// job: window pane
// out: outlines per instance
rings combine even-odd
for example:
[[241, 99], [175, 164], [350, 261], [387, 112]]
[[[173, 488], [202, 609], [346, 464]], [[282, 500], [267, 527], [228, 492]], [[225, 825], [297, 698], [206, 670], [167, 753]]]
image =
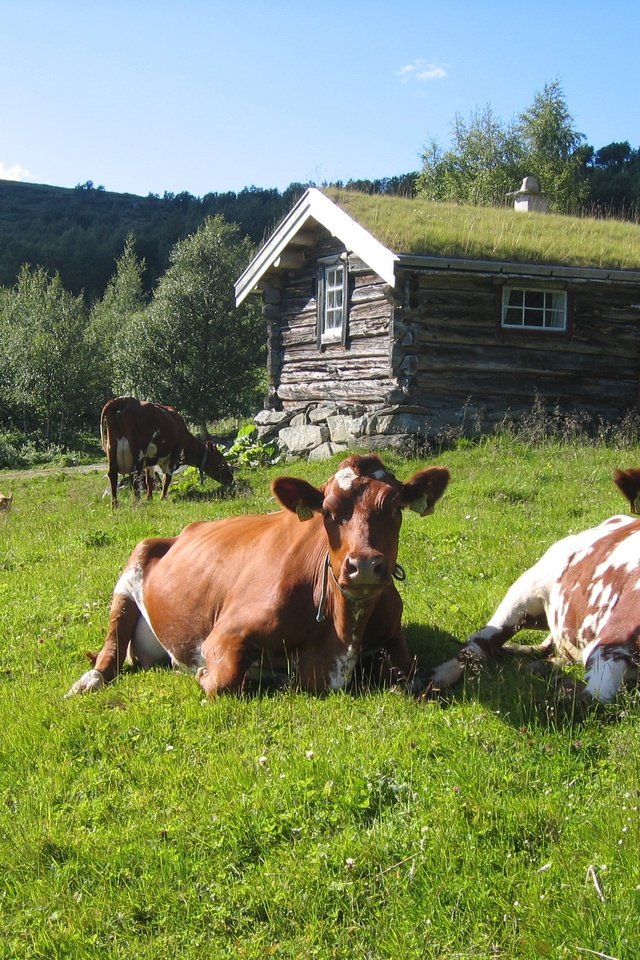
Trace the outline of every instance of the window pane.
[[523, 322], [522, 311], [520, 307], [516, 308], [508, 307], [505, 312], [503, 323], [514, 325], [522, 325]]
[[529, 308], [534, 308], [539, 309], [543, 308], [544, 304], [545, 293], [542, 291], [526, 291], [526, 306]]
[[513, 307], [518, 306], [522, 306], [523, 301], [524, 291], [517, 289], [511, 289], [506, 291], [507, 295], [507, 300], [508, 306]]
[[527, 309], [525, 315], [525, 322], [527, 326], [542, 327], [544, 322], [543, 317], [543, 311], [540, 309]]
[[566, 293], [562, 291], [557, 291], [538, 289], [512, 288], [504, 288], [503, 293], [502, 325], [507, 326], [516, 326], [524, 328], [566, 330]]
[[336, 266], [326, 267], [325, 272], [324, 314], [322, 318], [322, 335], [331, 340], [339, 340], [344, 320], [343, 299], [344, 268], [342, 264]]

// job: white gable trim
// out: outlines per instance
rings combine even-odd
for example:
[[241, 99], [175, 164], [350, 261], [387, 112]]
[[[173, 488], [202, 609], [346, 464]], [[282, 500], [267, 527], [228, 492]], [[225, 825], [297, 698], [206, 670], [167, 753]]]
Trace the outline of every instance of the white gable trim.
[[319, 190], [311, 187], [304, 194], [250, 263], [234, 286], [237, 306], [252, 292], [264, 274], [275, 265], [289, 243], [312, 217], [343, 243], [348, 251], [353, 252], [391, 286], [395, 285], [394, 264], [398, 258]]

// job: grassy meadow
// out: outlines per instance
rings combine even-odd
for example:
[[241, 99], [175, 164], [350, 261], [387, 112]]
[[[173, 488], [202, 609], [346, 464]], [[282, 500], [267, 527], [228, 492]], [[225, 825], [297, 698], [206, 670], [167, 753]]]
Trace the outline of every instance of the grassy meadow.
[[[83, 652], [101, 647], [112, 587], [133, 545], [144, 536], [175, 534], [190, 520], [275, 509], [268, 483], [278, 473], [294, 473], [318, 484], [335, 470], [339, 458], [319, 464], [299, 463], [251, 471], [234, 498], [210, 495], [137, 505], [124, 493], [120, 509], [112, 514], [103, 471], [0, 474], [0, 491], [14, 494], [13, 508], [0, 521], [0, 960], [201, 960], [205, 958], [338, 958], [342, 960], [579, 960], [590, 957], [637, 958], [640, 939], [640, 712], [635, 692], [579, 718], [557, 710], [545, 682], [509, 660], [487, 669], [439, 701], [417, 701], [402, 693], [366, 689], [319, 698], [293, 691], [204, 702], [194, 678], [171, 672], [127, 673], [100, 694], [63, 700], [64, 693], [86, 668]], [[406, 514], [399, 558], [407, 573], [402, 591], [408, 639], [423, 668], [439, 662], [487, 618], [511, 581], [554, 540], [625, 509], [610, 479], [614, 467], [640, 465], [640, 449], [573, 444], [532, 446], [496, 438], [413, 461], [384, 457], [403, 480], [425, 462], [449, 465], [451, 486], [431, 518]]]

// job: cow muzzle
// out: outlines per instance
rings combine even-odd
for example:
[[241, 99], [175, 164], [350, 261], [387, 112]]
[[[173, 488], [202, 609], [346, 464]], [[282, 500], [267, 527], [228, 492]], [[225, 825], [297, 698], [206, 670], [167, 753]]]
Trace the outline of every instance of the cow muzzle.
[[384, 556], [378, 552], [368, 554], [349, 554], [343, 562], [340, 580], [341, 586], [350, 591], [367, 592], [380, 586], [389, 580], [389, 566]]

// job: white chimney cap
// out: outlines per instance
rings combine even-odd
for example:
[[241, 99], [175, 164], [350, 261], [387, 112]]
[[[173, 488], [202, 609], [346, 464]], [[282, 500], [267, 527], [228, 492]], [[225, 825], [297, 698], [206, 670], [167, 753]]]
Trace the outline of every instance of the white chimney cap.
[[531, 175], [524, 177], [522, 184], [518, 193], [540, 193], [540, 188], [538, 179], [535, 175]]

